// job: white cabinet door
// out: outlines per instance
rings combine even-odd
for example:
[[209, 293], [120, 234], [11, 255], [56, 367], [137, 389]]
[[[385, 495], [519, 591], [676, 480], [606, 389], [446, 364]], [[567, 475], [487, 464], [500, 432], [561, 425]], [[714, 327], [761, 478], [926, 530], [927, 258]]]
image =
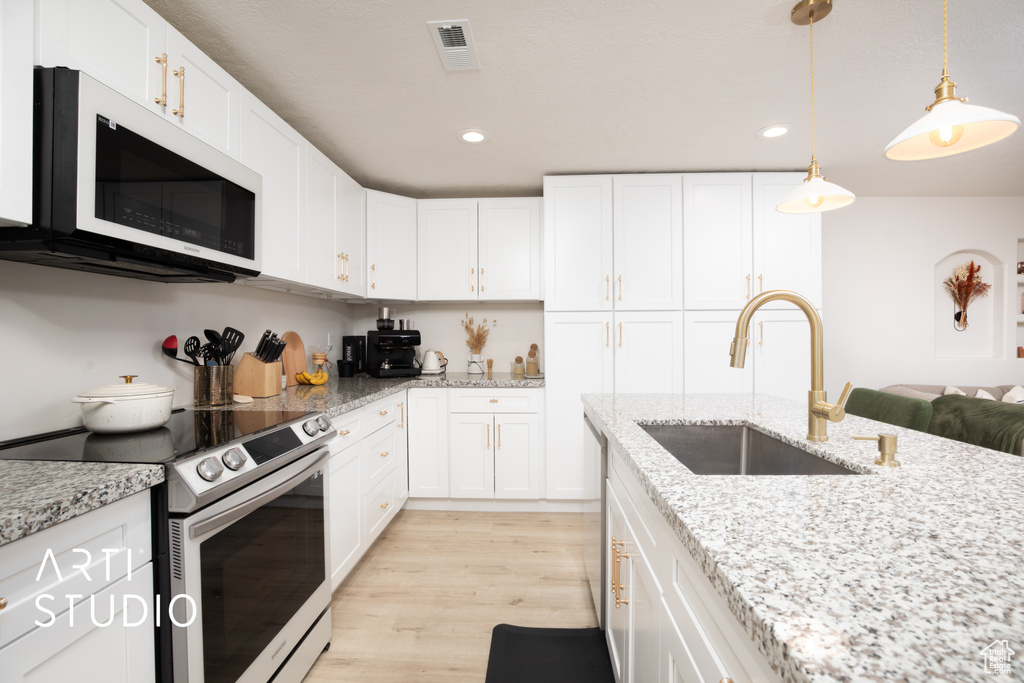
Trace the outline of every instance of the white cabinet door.
[[39, 621], [50, 625], [36, 628], [18, 640], [0, 649], [0, 659], [3, 663], [3, 682], [8, 683], [44, 683], [70, 681], [86, 683], [145, 683], [155, 681], [155, 666], [153, 622], [153, 572], [151, 563], [147, 563], [131, 574], [53, 618], [40, 611]]
[[336, 241], [338, 221], [338, 174], [342, 171], [316, 148], [307, 144], [306, 215], [306, 283], [333, 291], [339, 290], [344, 277], [344, 261]]
[[[821, 290], [821, 213], [783, 214], [774, 208], [784, 195], [801, 184], [804, 177], [802, 173], [758, 173], [753, 175], [754, 272], [757, 282], [756, 293], [774, 289], [789, 289], [804, 295], [818, 308], [822, 307]], [[787, 308], [791, 305], [783, 302], [772, 302], [764, 308]]]
[[366, 295], [366, 281], [365, 262], [366, 246], [365, 193], [362, 187], [342, 170], [338, 169], [336, 177], [337, 220], [334, 243], [335, 282], [339, 291], [362, 298]]
[[32, 174], [28, 171], [32, 169], [33, 84], [32, 80], [33, 44], [33, 4], [31, 0], [5, 0], [0, 6], [0, 226], [25, 226], [32, 222]]
[[482, 199], [478, 201], [478, 233], [479, 299], [488, 301], [511, 300], [539, 300], [541, 296], [541, 220], [542, 200], [538, 198], [511, 198], [507, 199]]
[[686, 309], [740, 309], [754, 292], [752, 259], [751, 174], [687, 174], [683, 176], [684, 299]]
[[449, 418], [450, 447], [449, 452], [451, 490], [450, 494], [452, 498], [494, 498], [494, 456], [493, 447], [495, 436], [492, 414], [452, 414]]
[[810, 327], [804, 314], [797, 310], [784, 311], [759, 311], [752, 322], [750, 333], [750, 345], [754, 359], [754, 392], [768, 394], [791, 399], [806, 405], [811, 384], [810, 375]]
[[362, 454], [365, 450], [365, 442], [360, 442], [336, 453], [332, 444], [332, 452], [329, 462], [328, 495], [328, 527], [330, 552], [331, 590], [335, 590], [354, 567], [365, 551], [365, 543], [362, 533], [363, 492], [361, 488], [360, 465]]
[[500, 499], [528, 499], [535, 500], [541, 498], [541, 469], [543, 462], [542, 452], [543, 447], [539, 414], [495, 414], [494, 419], [494, 497]]
[[167, 90], [167, 104], [163, 112], [193, 135], [210, 145], [234, 158], [239, 158], [240, 144], [239, 124], [242, 90], [241, 85], [217, 64], [172, 27], [167, 26], [167, 51], [169, 60]]
[[544, 177], [544, 287], [545, 311], [596, 311], [612, 309], [612, 269], [613, 249], [612, 176], [586, 176]]
[[476, 300], [478, 295], [477, 251], [477, 200], [456, 199], [418, 200], [417, 234], [418, 238], [418, 299], [422, 301]]
[[738, 311], [686, 311], [684, 315], [684, 393], [749, 393], [753, 391], [754, 355], [749, 344], [745, 367], [740, 369], [730, 367], [729, 353], [735, 330]]
[[637, 683], [652, 681], [660, 681], [663, 677], [660, 670], [661, 650], [660, 640], [662, 605], [660, 590], [647, 557], [636, 545], [627, 543], [628, 561], [628, 575], [624, 559], [622, 573], [627, 584], [630, 600], [628, 607], [629, 615], [629, 656], [630, 672], [628, 680]]
[[408, 390], [408, 409], [406, 417], [408, 428], [408, 485], [410, 497], [426, 497], [449, 498], [448, 389], [414, 388]]
[[583, 407], [580, 399], [582, 393], [604, 393], [613, 391], [612, 313], [545, 313], [546, 366], [545, 371], [546, 435], [545, 458], [547, 499], [583, 499], [585, 490], [583, 445], [584, 439]]
[[366, 294], [368, 298], [415, 300], [417, 296], [417, 200], [372, 190], [366, 190], [367, 285]]
[[306, 223], [305, 219], [306, 141], [276, 114], [245, 90], [243, 97], [241, 132], [241, 162], [262, 175], [262, 275], [299, 283], [306, 282]]
[[[155, 11], [139, 0], [36, 0], [36, 63], [45, 66], [64, 66], [83, 71], [99, 81], [159, 114], [164, 115], [164, 107], [156, 102], [162, 91], [162, 69], [156, 58], [167, 52], [166, 34], [167, 24]], [[168, 89], [173, 74], [168, 68]]]
[[678, 310], [682, 308], [683, 282], [682, 176], [678, 174], [614, 175], [614, 309], [619, 310]]
[[614, 316], [614, 393], [677, 393], [683, 390], [683, 314], [679, 312], [616, 312]]

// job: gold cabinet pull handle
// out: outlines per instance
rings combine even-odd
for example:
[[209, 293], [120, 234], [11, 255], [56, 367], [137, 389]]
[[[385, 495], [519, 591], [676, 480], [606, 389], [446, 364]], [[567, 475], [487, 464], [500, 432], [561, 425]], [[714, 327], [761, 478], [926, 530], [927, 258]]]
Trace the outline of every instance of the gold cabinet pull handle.
[[622, 302], [622, 277], [621, 275], [617, 277], [619, 288], [618, 300]]
[[388, 451], [384, 451], [380, 453], [380, 457], [385, 458], [389, 456], [390, 454], [390, 452]]
[[610, 323], [606, 323], [606, 348], [610, 347]]
[[763, 274], [760, 274], [758, 275], [759, 287], [759, 293], [764, 293]]
[[0, 598], [0, 610], [2, 610], [6, 608], [8, 603], [7, 599], [5, 598]]
[[381, 504], [380, 503], [380, 508], [383, 509], [387, 509], [388, 506], [389, 508], [389, 502], [385, 502]]
[[764, 332], [763, 321], [758, 321], [759, 331], [759, 340], [758, 344], [763, 347], [764, 343]]
[[725, 677], [721, 679], [719, 683], [734, 683], [732, 678]]
[[498, 403], [499, 401], [500, 400], [496, 398], [493, 398], [489, 399], [490, 404], [491, 403]]
[[337, 279], [344, 281], [345, 279], [344, 271], [345, 255], [344, 253], [338, 253], [337, 258], [341, 260], [341, 274], [337, 275]]
[[474, 277], [475, 273], [475, 269], [471, 267], [471, 277], [470, 281], [471, 287], [471, 291], [475, 291], [475, 285], [473, 282]]
[[749, 300], [751, 296], [751, 275], [747, 273], [746, 278], [746, 293], [745, 298]]
[[350, 280], [349, 264], [350, 266], [349, 260], [350, 254], [346, 254], [344, 259], [345, 263], [345, 280], [346, 282]]
[[167, 67], [168, 61], [166, 52], [161, 55], [154, 58], [156, 62], [161, 65], [162, 77], [162, 81], [161, 96], [154, 98], [155, 103], [165, 108], [167, 104]]
[[610, 300], [610, 276], [606, 275], [606, 295], [605, 300], [608, 301]]
[[173, 75], [179, 78], [180, 89], [179, 100], [179, 108], [172, 110], [173, 114], [177, 115], [178, 117], [183, 118], [185, 114], [184, 106], [185, 84], [185, 69], [183, 65], [180, 68], [173, 71]]
[[375, 264], [372, 264], [370, 268], [372, 276], [371, 287], [371, 289], [375, 289], [376, 285], [376, 281]]
[[340, 436], [346, 436], [350, 434], [351, 433], [350, 430], [340, 430], [339, 433]]
[[400, 415], [399, 422], [397, 426], [400, 429], [405, 428], [403, 427], [404, 419], [404, 402], [398, 404], [400, 411]]
[[618, 583], [617, 574], [617, 558], [618, 554], [617, 541], [616, 537], [611, 537], [611, 546], [610, 550], [611, 558], [610, 562], [611, 566], [611, 592], [613, 595], [617, 595], [617, 587]]
[[618, 343], [619, 348], [623, 348], [623, 323], [619, 321], [618, 325], [619, 331], [619, 345]]
[[486, 427], [487, 440], [486, 447], [488, 450], [491, 446], [490, 435], [490, 424], [487, 424]]
[[497, 441], [496, 445], [497, 449], [501, 450], [501, 427], [499, 423], [496, 428], [497, 432]]
[[484, 268], [480, 268], [480, 291], [483, 292], [485, 288], [484, 279], [484, 272], [485, 274]]
[[388, 411], [386, 410], [380, 410], [379, 413], [380, 416], [386, 416], [388, 413]]

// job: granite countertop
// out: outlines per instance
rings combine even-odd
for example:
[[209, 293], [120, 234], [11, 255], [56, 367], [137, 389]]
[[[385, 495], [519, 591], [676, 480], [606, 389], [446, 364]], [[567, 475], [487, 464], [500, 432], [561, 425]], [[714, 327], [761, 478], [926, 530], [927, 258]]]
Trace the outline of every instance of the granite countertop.
[[164, 468], [158, 465], [0, 460], [0, 546], [149, 488], [164, 481]]
[[[807, 442], [807, 407], [775, 396], [713, 395], [584, 395], [585, 411], [626, 464], [783, 681], [963, 681], [1022, 680], [1024, 662], [1012, 660], [1012, 675], [986, 674], [981, 650], [1001, 639], [1019, 654], [1024, 648], [1024, 464], [1022, 458], [852, 416], [828, 427], [829, 441], [820, 445]], [[866, 474], [862, 476], [695, 476], [642, 430], [638, 424], [746, 424]], [[877, 443], [851, 440], [850, 434], [897, 433], [899, 468], [876, 467]]]
[[323, 412], [328, 418], [337, 416], [408, 388], [543, 388], [544, 379], [515, 379], [511, 373], [493, 373], [490, 380], [487, 374], [475, 374], [447, 372], [438, 375], [394, 378], [375, 378], [364, 375], [350, 378], [331, 377], [327, 384], [319, 386], [301, 385], [290, 387], [279, 395], [267, 398], [255, 399], [252, 403], [242, 404], [237, 403], [218, 410], [251, 411], [280, 410], [284, 411]]

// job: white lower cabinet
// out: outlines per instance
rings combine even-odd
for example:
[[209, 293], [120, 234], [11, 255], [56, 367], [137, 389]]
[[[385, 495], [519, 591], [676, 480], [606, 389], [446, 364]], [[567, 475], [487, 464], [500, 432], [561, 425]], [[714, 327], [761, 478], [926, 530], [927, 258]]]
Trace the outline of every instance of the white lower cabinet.
[[448, 419], [448, 390], [441, 388], [414, 388], [408, 390], [408, 464], [409, 496], [416, 498], [449, 498]]
[[717, 594], [695, 560], [680, 541], [613, 447], [609, 449], [606, 512], [608, 543], [603, 554], [611, 590], [606, 591], [606, 637], [617, 683], [716, 683], [725, 679], [746, 683], [778, 683], [782, 679], [773, 671], [728, 607], [726, 600]]
[[406, 396], [404, 391], [330, 419], [338, 434], [330, 443], [327, 522], [330, 551], [331, 589], [335, 590], [363, 556], [372, 543], [403, 506], [408, 497], [406, 458]]
[[0, 620], [0, 679], [12, 683], [76, 681], [95, 683], [142, 683], [155, 680], [153, 586], [150, 522], [150, 492], [144, 491], [0, 547], [0, 597], [7, 601]]

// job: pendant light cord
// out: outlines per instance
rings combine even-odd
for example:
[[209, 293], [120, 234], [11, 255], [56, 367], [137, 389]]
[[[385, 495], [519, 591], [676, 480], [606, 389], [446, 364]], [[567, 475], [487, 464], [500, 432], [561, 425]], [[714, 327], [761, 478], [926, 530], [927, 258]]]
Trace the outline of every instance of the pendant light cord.
[[944, 66], [943, 75], [948, 75], [948, 31], [947, 8], [947, 0], [943, 0], [943, 46]]
[[812, 146], [812, 161], [816, 159], [815, 124], [815, 107], [814, 84], [814, 61], [813, 38], [813, 34], [814, 14], [812, 5], [809, 16], [810, 42], [810, 70], [811, 80], [810, 78], [811, 88]]

